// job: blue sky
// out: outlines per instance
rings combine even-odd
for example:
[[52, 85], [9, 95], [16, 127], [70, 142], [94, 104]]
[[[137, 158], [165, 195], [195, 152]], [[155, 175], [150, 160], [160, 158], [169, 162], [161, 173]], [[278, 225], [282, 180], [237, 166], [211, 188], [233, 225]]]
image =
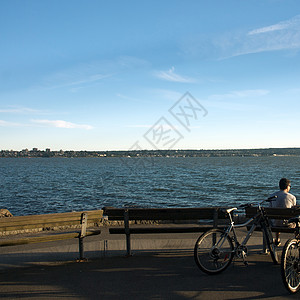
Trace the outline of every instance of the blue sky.
[[300, 2], [296, 0], [272, 0], [150, 1], [32, 1], [0, 0], [0, 149], [17, 150], [34, 148], [60, 150], [190, 149], [219, 149], [285, 147], [300, 147], [299, 133], [300, 87]]

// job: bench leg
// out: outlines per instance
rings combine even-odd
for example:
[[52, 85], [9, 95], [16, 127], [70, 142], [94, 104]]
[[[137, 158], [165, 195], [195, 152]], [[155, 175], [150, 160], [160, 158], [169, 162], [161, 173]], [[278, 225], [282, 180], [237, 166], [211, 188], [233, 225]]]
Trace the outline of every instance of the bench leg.
[[79, 237], [79, 260], [82, 260], [86, 259], [84, 257], [84, 250], [83, 237]]
[[126, 234], [126, 244], [127, 252], [127, 256], [131, 256], [131, 245], [130, 234]]
[[85, 260], [84, 255], [84, 249], [83, 240], [86, 235], [87, 223], [88, 214], [86, 213], [82, 213], [81, 218], [81, 230], [78, 240], [79, 238], [79, 261]]
[[129, 219], [129, 214], [128, 209], [125, 209], [124, 214], [124, 223], [126, 238], [126, 244], [127, 252], [127, 256], [131, 256], [131, 241], [130, 236]]
[[263, 245], [262, 253], [264, 254], [268, 254], [267, 246], [266, 239], [264, 231], [263, 232], [263, 243], [262, 247]]

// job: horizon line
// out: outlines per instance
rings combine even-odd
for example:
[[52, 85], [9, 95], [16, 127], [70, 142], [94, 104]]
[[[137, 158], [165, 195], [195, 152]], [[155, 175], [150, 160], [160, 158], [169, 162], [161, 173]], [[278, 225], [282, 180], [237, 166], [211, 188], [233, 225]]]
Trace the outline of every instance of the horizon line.
[[268, 147], [248, 148], [219, 148], [199, 149], [137, 149], [117, 150], [74, 150], [70, 149], [66, 150], [61, 149], [57, 150], [51, 150], [51, 148], [40, 149], [36, 147], [35, 147], [30, 150], [27, 148], [21, 149], [23, 150], [5, 149], [1, 149], [0, 152], [5, 151], [12, 152], [10, 151], [21, 152], [26, 150], [29, 151], [47, 151], [54, 152], [64, 151], [65, 152], [70, 151], [79, 152], [83, 151], [88, 152], [125, 152], [144, 151], [222, 151], [243, 150], [261, 150], [282, 149], [300, 149], [300, 147]]

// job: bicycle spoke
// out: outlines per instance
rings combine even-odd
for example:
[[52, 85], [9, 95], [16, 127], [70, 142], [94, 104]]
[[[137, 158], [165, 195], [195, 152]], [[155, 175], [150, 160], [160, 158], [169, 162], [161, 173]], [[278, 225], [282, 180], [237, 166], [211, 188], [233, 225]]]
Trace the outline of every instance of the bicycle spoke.
[[217, 229], [213, 229], [203, 234], [197, 241], [195, 245], [194, 253], [194, 257], [197, 264], [200, 269], [205, 272], [209, 274], [215, 274], [220, 272], [226, 269], [232, 260], [233, 254], [233, 246], [230, 238], [222, 231]]
[[294, 293], [298, 291], [300, 287], [299, 261], [299, 245], [297, 240], [295, 239], [291, 239], [286, 242], [282, 253], [281, 270], [281, 271], [283, 282], [285, 286], [290, 292]]

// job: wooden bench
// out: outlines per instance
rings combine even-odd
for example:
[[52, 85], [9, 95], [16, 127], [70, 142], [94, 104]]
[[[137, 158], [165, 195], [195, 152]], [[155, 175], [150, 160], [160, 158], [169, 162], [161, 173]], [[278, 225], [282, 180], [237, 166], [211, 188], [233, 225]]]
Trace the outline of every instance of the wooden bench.
[[[299, 216], [300, 214], [300, 207], [286, 208], [275, 208], [265, 207], [264, 209], [268, 218], [271, 219], [283, 220], [287, 220], [293, 217]], [[295, 228], [289, 228], [286, 226], [271, 226], [272, 233], [273, 232], [295, 233]], [[246, 207], [245, 210], [245, 214], [247, 218], [250, 218], [256, 215], [258, 208], [256, 207]], [[265, 253], [266, 249], [266, 244], [263, 238], [263, 250]], [[261, 231], [260, 227], [257, 227], [256, 230]]]
[[[300, 207], [288, 208], [275, 208], [265, 207], [264, 209], [268, 218], [271, 219], [287, 220], [293, 217], [299, 216], [300, 214]], [[258, 208], [256, 207], [247, 207], [245, 208], [246, 218], [250, 218], [256, 215]], [[282, 227], [272, 226], [272, 231], [277, 232], [282, 232], [293, 233], [294, 229], [286, 227]], [[257, 230], [260, 230], [259, 226], [258, 228], [257, 226]]]
[[[25, 244], [47, 242], [78, 238], [79, 242], [79, 259], [84, 260], [84, 254], [83, 239], [86, 237], [100, 234], [101, 230], [87, 230], [87, 228], [92, 227], [99, 226], [103, 215], [103, 210], [93, 210], [94, 211], [60, 213], [39, 215], [33, 215], [9, 217], [0, 218], [0, 247], [20, 245]], [[24, 233], [34, 233], [34, 236], [24, 237]], [[79, 227], [80, 231], [79, 231], [74, 229]], [[5, 239], [2, 237], [9, 237]], [[71, 230], [71, 232], [66, 232]]]
[[[103, 207], [103, 217], [110, 221], [124, 221], [124, 227], [110, 228], [109, 231], [110, 234], [126, 234], [126, 239], [127, 255], [131, 256], [131, 247], [130, 234], [143, 234], [166, 233], [180, 233], [203, 232], [214, 227], [215, 229], [218, 225], [220, 220], [227, 218], [223, 208], [216, 207], [206, 208], [151, 208], [147, 209], [141, 208], [132, 208], [124, 209], [108, 207]], [[146, 225], [135, 227], [130, 226], [130, 221], [172, 221], [170, 222], [179, 221], [189, 221], [192, 220], [212, 220], [213, 224], [209, 226], [184, 226], [181, 224], [176, 224], [176, 226], [154, 226]]]

